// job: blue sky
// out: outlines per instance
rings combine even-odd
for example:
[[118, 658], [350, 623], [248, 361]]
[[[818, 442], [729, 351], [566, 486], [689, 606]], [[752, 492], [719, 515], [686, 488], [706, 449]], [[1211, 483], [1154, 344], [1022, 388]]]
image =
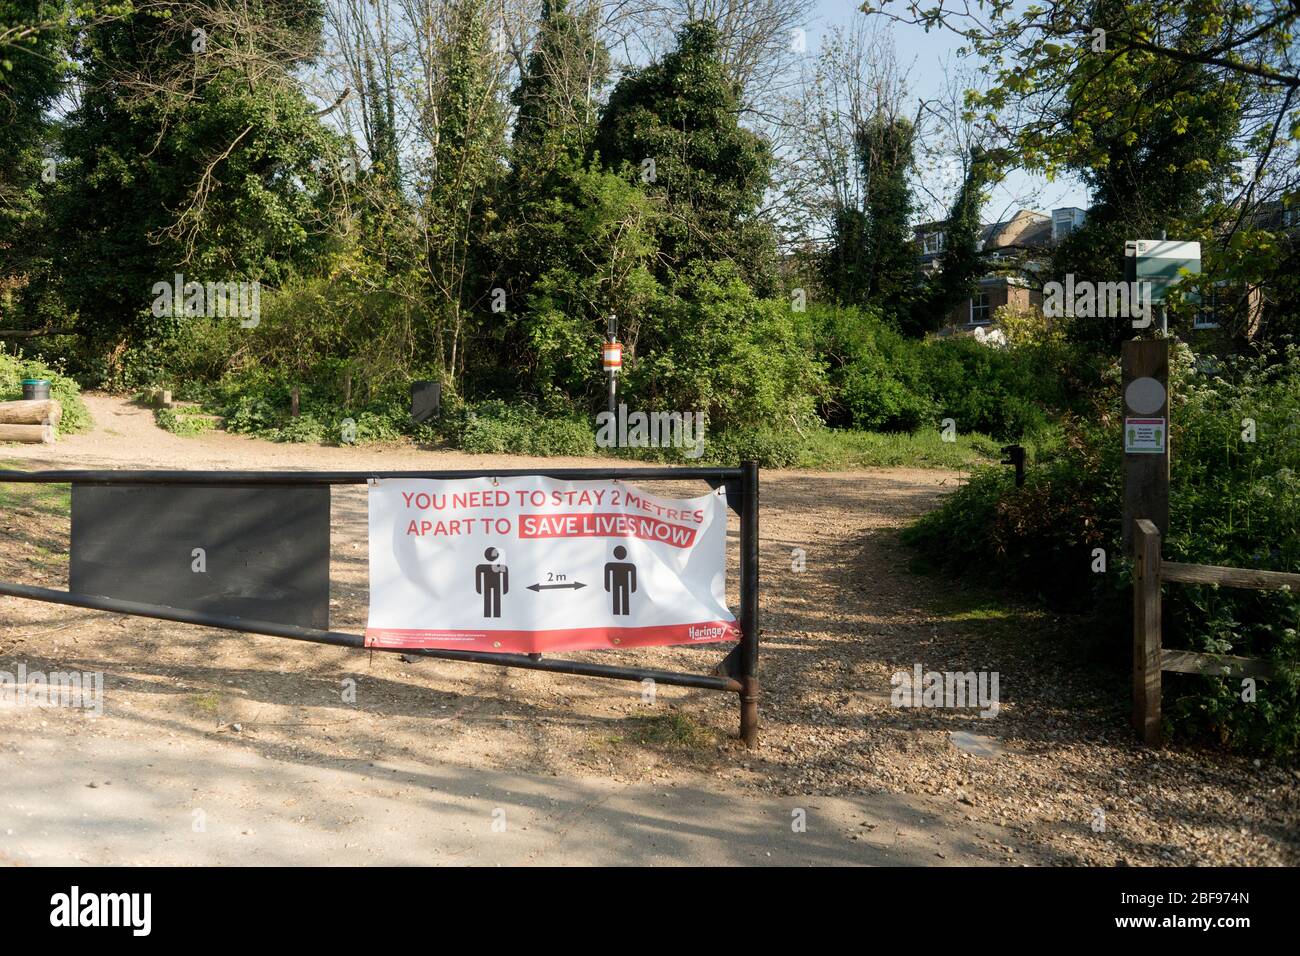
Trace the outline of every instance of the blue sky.
[[[933, 30], [927, 34], [921, 27], [894, 23], [889, 28], [895, 42], [899, 65], [908, 72], [912, 100], [941, 96], [945, 85], [945, 66], [959, 63], [955, 53], [960, 43], [950, 31]], [[983, 211], [986, 221], [998, 215], [1009, 205], [1026, 205], [1044, 212], [1062, 206], [1088, 207], [1087, 189], [1081, 182], [1059, 178], [1050, 184], [1045, 178], [1012, 171], [1006, 181], [993, 189], [991, 199]], [[861, 3], [850, 0], [816, 0], [812, 5], [809, 27], [809, 49], [816, 50], [827, 27], [848, 24], [852, 18], [863, 16], [858, 11]], [[904, 3], [895, 3], [892, 8], [901, 15], [906, 11]]]

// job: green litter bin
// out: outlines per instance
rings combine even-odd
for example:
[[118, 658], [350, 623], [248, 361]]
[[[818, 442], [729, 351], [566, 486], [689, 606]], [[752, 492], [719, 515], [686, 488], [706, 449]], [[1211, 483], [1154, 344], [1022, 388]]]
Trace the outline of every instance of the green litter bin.
[[50, 396], [50, 381], [46, 379], [23, 379], [22, 384], [23, 400], [48, 400]]

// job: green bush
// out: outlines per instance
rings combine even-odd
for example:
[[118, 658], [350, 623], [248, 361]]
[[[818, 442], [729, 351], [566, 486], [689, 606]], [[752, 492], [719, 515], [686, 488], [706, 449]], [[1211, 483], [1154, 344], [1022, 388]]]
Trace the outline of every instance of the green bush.
[[1075, 378], [1071, 370], [1078, 362], [1061, 340], [1043, 336], [1012, 348], [997, 348], [964, 337], [924, 341], [906, 338], [873, 310], [815, 305], [810, 311], [817, 356], [827, 367], [828, 388], [821, 411], [828, 424], [894, 432], [912, 432], [952, 417], [959, 433], [978, 432], [1006, 441], [1028, 439], [1039, 433], [1073, 402]]
[[780, 468], [794, 466], [800, 458], [803, 442], [793, 429], [767, 429], [759, 427], [746, 429], [734, 428], [713, 436], [706, 432], [704, 460], [732, 466], [744, 460], [755, 460], [764, 468]]
[[935, 413], [941, 418], [953, 418], [959, 431], [980, 431], [1008, 441], [1034, 435], [1048, 423], [1047, 409], [1065, 407], [1066, 398], [1059, 388], [1060, 376], [1044, 373], [1039, 363], [1040, 349], [1032, 345], [1003, 349], [982, 344], [972, 338], [950, 338], [922, 343], [920, 360], [926, 387], [935, 405]]
[[80, 394], [80, 389], [75, 381], [38, 359], [0, 353], [0, 401], [20, 400], [22, 396], [22, 380], [28, 378], [40, 378], [49, 379], [51, 383], [51, 397], [59, 401], [62, 407], [62, 418], [58, 427], [61, 434], [72, 434], [87, 431], [93, 426], [92, 418]]
[[[1094, 632], [1108, 640], [1110, 657], [1117, 662], [1128, 658], [1131, 569], [1121, 545], [1123, 442], [1117, 366], [1109, 371], [1107, 396], [1089, 417], [1068, 421], [1064, 440], [1040, 450], [1023, 488], [1017, 490], [1003, 470], [978, 470], [964, 486], [903, 533], [923, 563], [949, 572], [977, 575], [1067, 609], [1089, 609], [1097, 618]], [[1233, 361], [1214, 377], [1196, 372], [1194, 358], [1184, 345], [1175, 351], [1172, 364], [1170, 530], [1161, 547], [1166, 560], [1297, 572], [1300, 568], [1300, 351], [1294, 345], [1282, 352]], [[1239, 683], [1218, 678], [1178, 677], [1166, 680], [1165, 713], [1175, 734], [1215, 739], [1232, 747], [1290, 754], [1300, 751], [1300, 595], [1178, 585], [1167, 589], [1164, 612], [1165, 646], [1269, 659], [1280, 676], [1260, 684], [1256, 703], [1242, 703]], [[1107, 574], [1092, 571], [1094, 548], [1103, 548], [1108, 558]], [[1245, 419], [1255, 423], [1256, 441], [1242, 440]]]
[[635, 358], [624, 376], [629, 405], [646, 411], [704, 412], [709, 428], [718, 433], [734, 428], [751, 429], [757, 422], [779, 430], [802, 419], [814, 409], [814, 396], [822, 389], [822, 372], [812, 353], [812, 331], [806, 313], [795, 312], [785, 300], [760, 299], [729, 267], [713, 264], [690, 270], [640, 325]]
[[321, 443], [326, 439], [327, 431], [327, 426], [310, 413], [305, 413], [296, 417], [289, 417], [275, 432], [273, 436], [276, 441], [294, 443]]
[[829, 388], [822, 406], [822, 415], [831, 425], [848, 425], [860, 429], [908, 432], [937, 421], [936, 409], [924, 380], [920, 342], [907, 339], [884, 321], [876, 311], [818, 305], [810, 309], [817, 355], [828, 367]]
[[592, 424], [576, 415], [568, 418], [545, 417], [535, 406], [492, 400], [465, 406], [452, 415], [447, 429], [452, 442], [463, 451], [481, 454], [515, 454], [539, 456], [590, 456], [596, 452], [595, 437]]
[[166, 408], [160, 408], [155, 411], [155, 419], [160, 428], [183, 437], [192, 437], [214, 430], [218, 423], [216, 417], [192, 413], [186, 413], [181, 410]]

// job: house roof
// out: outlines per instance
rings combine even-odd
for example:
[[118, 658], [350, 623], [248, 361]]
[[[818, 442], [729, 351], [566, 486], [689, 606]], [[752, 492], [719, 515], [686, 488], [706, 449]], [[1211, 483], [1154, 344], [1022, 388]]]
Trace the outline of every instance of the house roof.
[[1248, 224], [1254, 228], [1287, 233], [1294, 233], [1300, 230], [1300, 217], [1297, 207], [1287, 207], [1281, 200], [1272, 200], [1260, 204], [1247, 218]]
[[1030, 210], [1020, 209], [1008, 220], [982, 226], [980, 236], [982, 248], [986, 250], [1013, 246], [1046, 247], [1052, 243], [1052, 221], [1049, 215]]
[[[979, 238], [982, 250], [986, 251], [1009, 247], [1046, 247], [1052, 244], [1052, 220], [1050, 215], [1027, 209], [1020, 209], [1007, 220], [981, 225]], [[915, 230], [917, 237], [945, 230], [947, 226], [946, 220], [919, 224]]]

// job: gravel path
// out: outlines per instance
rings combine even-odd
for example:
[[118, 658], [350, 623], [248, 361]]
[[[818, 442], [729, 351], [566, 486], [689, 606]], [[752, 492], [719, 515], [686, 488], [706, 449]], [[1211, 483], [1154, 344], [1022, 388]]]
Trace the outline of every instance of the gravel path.
[[[730, 696], [663, 687], [649, 706], [636, 685], [360, 653], [0, 598], [0, 668], [103, 670], [109, 693], [109, 714], [93, 721], [60, 710], [0, 715], [0, 744], [10, 755], [31, 737], [102, 740], [104, 748], [165, 737], [184, 748], [250, 751], [277, 763], [344, 773], [362, 761], [402, 767], [433, 766], [498, 780], [520, 775], [665, 793], [676, 789], [792, 807], [812, 797], [893, 802], [938, 834], [960, 832], [962, 848], [926, 850], [923, 838], [902, 862], [988, 862], [1062, 864], [1295, 864], [1300, 861], [1300, 773], [1286, 768], [1186, 749], [1147, 750], [1134, 745], [1126, 724], [1126, 678], [1081, 667], [1061, 637], [1074, 625], [941, 579], [912, 575], [894, 532], [910, 518], [932, 507], [960, 476], [931, 470], [891, 469], [839, 473], [765, 472], [762, 479], [763, 652], [763, 747], [751, 753], [735, 743], [736, 703]], [[531, 459], [467, 455], [414, 448], [339, 448], [273, 444], [220, 433], [182, 439], [155, 428], [151, 413], [110, 396], [87, 397], [98, 428], [51, 446], [7, 446], [0, 454], [12, 467], [295, 468], [526, 468]], [[4, 579], [65, 587], [67, 521], [36, 506], [0, 518], [0, 574]], [[333, 506], [332, 626], [346, 631], [365, 625], [365, 489], [337, 489]], [[927, 671], [997, 671], [1001, 705], [997, 717], [982, 719], [976, 710], [901, 709], [890, 706], [890, 675], [919, 665]], [[626, 653], [627, 661], [706, 672], [721, 652], [707, 648], [657, 648]], [[245, 789], [229, 799], [259, 808], [267, 795]], [[864, 816], [862, 833], [842, 832], [846, 842], [869, 841], [874, 830]], [[355, 681], [356, 702], [340, 698], [344, 680]], [[691, 486], [665, 484], [656, 491], [691, 493]], [[796, 547], [807, 556], [803, 571], [792, 560]], [[549, 466], [603, 463], [550, 459]]]

